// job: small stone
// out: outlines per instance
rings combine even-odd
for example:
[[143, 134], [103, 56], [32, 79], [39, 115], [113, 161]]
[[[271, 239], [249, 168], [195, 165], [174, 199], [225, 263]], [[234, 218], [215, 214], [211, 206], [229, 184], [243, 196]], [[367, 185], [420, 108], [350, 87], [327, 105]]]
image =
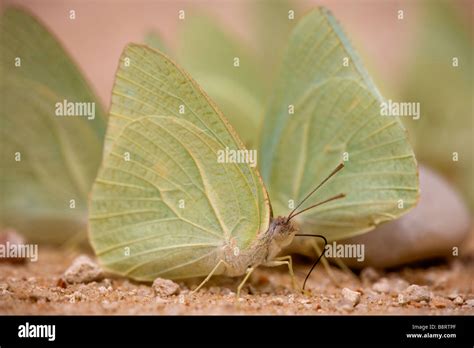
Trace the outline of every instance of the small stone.
[[466, 305], [470, 307], [474, 307], [474, 299], [468, 299], [470, 300], [466, 300], [465, 303]]
[[377, 270], [372, 267], [367, 267], [363, 269], [360, 274], [360, 277], [363, 282], [374, 282], [380, 278], [380, 274]]
[[103, 285], [108, 288], [111, 287], [112, 287], [112, 281], [108, 278], [106, 278], [102, 280]]
[[302, 298], [304, 299], [301, 299], [298, 301], [302, 304], [308, 304], [312, 302], [311, 300], [307, 298]]
[[227, 288], [222, 288], [221, 290], [221, 294], [225, 296], [230, 295], [228, 294], [233, 294], [233, 291], [231, 289]]
[[213, 286], [208, 289], [209, 293], [216, 295], [220, 294], [221, 291], [220, 287]]
[[[0, 244], [5, 246], [6, 250], [8, 246], [10, 247], [16, 245], [21, 245], [25, 244], [25, 240], [22, 235], [21, 235], [15, 230], [10, 228], [3, 230], [0, 234]], [[0, 262], [5, 261], [3, 262], [16, 263], [24, 263], [27, 259], [24, 257], [0, 257]]]
[[167, 297], [172, 295], [179, 294], [180, 290], [180, 288], [178, 284], [170, 280], [161, 278], [156, 278], [153, 283], [152, 287], [155, 293], [155, 295], [162, 297]]
[[361, 294], [362, 293], [358, 292], [352, 290], [348, 288], [343, 288], [342, 290], [342, 294], [345, 300], [354, 307], [355, 306], [360, 302]]
[[398, 293], [404, 291], [409, 285], [409, 283], [408, 282], [404, 280], [399, 278], [394, 278], [396, 279], [392, 279], [390, 283], [391, 287], [391, 293]]
[[88, 299], [88, 297], [84, 294], [78, 291], [75, 291], [73, 294], [65, 296], [69, 298], [69, 302], [71, 303], [75, 303], [79, 301], [84, 301]]
[[399, 294], [397, 299], [399, 304], [403, 305], [408, 303], [409, 301], [405, 295], [403, 294]]
[[464, 299], [460, 296], [457, 296], [457, 297], [453, 299], [453, 302], [457, 305], [462, 305], [464, 303]]
[[452, 300], [456, 299], [459, 295], [460, 296], [458, 292], [456, 291], [454, 291], [450, 293], [447, 297]]
[[381, 295], [380, 295], [376, 292], [370, 289], [366, 289], [365, 292], [367, 296], [367, 301], [370, 303], [375, 303], [379, 300]]
[[452, 304], [449, 300], [439, 296], [435, 296], [431, 301], [431, 305], [437, 308], [444, 308], [452, 306]]
[[338, 302], [337, 305], [337, 310], [342, 311], [352, 312], [354, 310], [354, 306], [346, 300], [345, 299], [343, 300]]
[[70, 284], [75, 283], [86, 283], [91, 282], [95, 280], [101, 279], [103, 275], [101, 268], [93, 261], [89, 257], [85, 255], [81, 255], [75, 259], [70, 267], [65, 271], [64, 276], [65, 281]]
[[273, 299], [269, 302], [272, 304], [278, 306], [283, 306], [285, 302], [282, 298], [277, 297]]
[[380, 280], [373, 284], [372, 289], [377, 292], [380, 293], [389, 293], [391, 289], [391, 287], [389, 283], [387, 278], [381, 278]]
[[426, 303], [430, 301], [431, 297], [431, 293], [430, 292], [426, 286], [419, 286], [414, 284], [412, 285], [411, 285], [400, 294], [398, 296], [398, 302], [401, 304], [405, 304], [411, 302], [420, 302], [425, 301]]
[[56, 286], [65, 289], [63, 288], [67, 288], [67, 283], [62, 277], [60, 278], [59, 278], [56, 284]]
[[98, 289], [99, 293], [104, 294], [108, 292], [107, 288], [103, 286], [100, 286]]
[[160, 297], [156, 297], [155, 299], [155, 303], [159, 305], [163, 305], [169, 302], [167, 300]]

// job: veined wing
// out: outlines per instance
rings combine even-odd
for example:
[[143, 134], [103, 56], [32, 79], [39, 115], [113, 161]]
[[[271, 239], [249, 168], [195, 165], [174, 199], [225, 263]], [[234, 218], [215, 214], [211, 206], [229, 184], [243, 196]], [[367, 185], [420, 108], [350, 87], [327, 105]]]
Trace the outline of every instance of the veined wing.
[[[216, 264], [217, 251], [233, 239], [240, 250], [246, 249], [258, 233], [267, 231], [270, 218], [270, 209], [265, 189], [256, 169], [245, 163], [218, 161], [219, 151], [245, 151], [244, 147], [225, 120], [193, 80], [162, 54], [145, 46], [129, 45], [124, 52], [114, 88], [107, 147], [102, 168], [94, 185], [90, 207], [90, 238], [99, 259], [110, 270], [142, 280], [152, 280], [158, 276], [175, 279], [207, 275]], [[130, 66], [125, 65], [126, 58], [130, 58]]]
[[[323, 200], [339, 193], [345, 193], [348, 197], [321, 206], [297, 217], [305, 232], [325, 234], [329, 239], [337, 239], [365, 232], [382, 222], [396, 218], [416, 204], [418, 195], [418, 181], [416, 161], [405, 130], [399, 119], [380, 115], [380, 105], [383, 100], [334, 18], [325, 9], [317, 9], [302, 19], [293, 32], [272, 106], [266, 116], [262, 148], [262, 169], [276, 213], [280, 215], [288, 214], [288, 202], [300, 202], [339, 162], [344, 161], [345, 168], [319, 190], [316, 196]], [[307, 207], [319, 199], [313, 198], [301, 208]], [[290, 104], [294, 109], [294, 114], [287, 112]]]

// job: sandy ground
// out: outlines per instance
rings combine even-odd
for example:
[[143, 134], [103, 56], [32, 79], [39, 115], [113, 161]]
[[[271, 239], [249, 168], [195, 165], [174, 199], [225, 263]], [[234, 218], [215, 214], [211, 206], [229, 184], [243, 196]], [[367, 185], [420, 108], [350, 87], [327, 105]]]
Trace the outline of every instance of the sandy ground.
[[[140, 284], [121, 278], [107, 277], [101, 281], [72, 285], [61, 283], [61, 277], [78, 253], [62, 250], [40, 247], [40, 257], [36, 263], [15, 264], [0, 262], [0, 314], [218, 314], [470, 314], [474, 314], [474, 263], [474, 233], [471, 234], [467, 249], [460, 257], [447, 261], [439, 260], [421, 265], [406, 267], [390, 271], [365, 270], [356, 276], [331, 266], [332, 275], [338, 280], [339, 285], [335, 284], [322, 266], [318, 266], [307, 285], [310, 292], [304, 295], [291, 289], [289, 273], [282, 266], [281, 270], [261, 268], [254, 273], [240, 298], [236, 299], [235, 290], [240, 280], [221, 277], [211, 280], [205, 288], [194, 294], [189, 291], [199, 283], [198, 279], [180, 283], [180, 294], [164, 297], [156, 296], [151, 284]], [[399, 300], [399, 295], [408, 284], [424, 285], [430, 294], [429, 298], [402, 304]], [[295, 271], [301, 284], [309, 265], [306, 260], [301, 259], [296, 262]], [[348, 288], [361, 294], [360, 301], [352, 302], [344, 298], [342, 288]], [[380, 291], [380, 283], [389, 285], [385, 293]]]

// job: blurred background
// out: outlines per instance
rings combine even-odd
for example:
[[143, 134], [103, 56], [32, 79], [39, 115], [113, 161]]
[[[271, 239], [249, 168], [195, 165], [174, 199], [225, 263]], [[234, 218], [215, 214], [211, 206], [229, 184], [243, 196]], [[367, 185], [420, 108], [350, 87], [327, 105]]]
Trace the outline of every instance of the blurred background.
[[[120, 55], [125, 45], [130, 42], [142, 42], [163, 50], [186, 68], [216, 102], [233, 124], [248, 146], [255, 147], [258, 142], [258, 131], [290, 30], [303, 15], [315, 6], [323, 5], [330, 9], [341, 24], [383, 95], [389, 100], [421, 102], [421, 117], [418, 121], [404, 118], [418, 160], [441, 171], [461, 192], [473, 211], [474, 206], [473, 177], [474, 142], [473, 137], [473, 20], [472, 1], [400, 1], [360, 0], [302, 1], [262, 0], [250, 1], [234, 0], [190, 1], [124, 0], [42, 0], [1, 0], [1, 11], [10, 6], [19, 6], [35, 17], [56, 37], [79, 67], [106, 111], [109, 106], [114, 77]], [[234, 57], [239, 57], [241, 68], [236, 72], [231, 63]], [[455, 69], [451, 63], [455, 56], [460, 64]], [[289, 10], [294, 11], [295, 20], [288, 20]], [[458, 153], [459, 161], [453, 161], [453, 152]], [[71, 9], [75, 14], [75, 20], [70, 19]]]

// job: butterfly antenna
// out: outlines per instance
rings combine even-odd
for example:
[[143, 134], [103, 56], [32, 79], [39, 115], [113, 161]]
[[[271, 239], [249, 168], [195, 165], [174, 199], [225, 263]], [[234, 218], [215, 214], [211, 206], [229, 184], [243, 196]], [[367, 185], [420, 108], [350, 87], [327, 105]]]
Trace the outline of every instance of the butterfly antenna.
[[309, 271], [304, 281], [303, 286], [303, 290], [304, 290], [308, 279], [314, 269], [321, 259], [325, 252], [325, 248], [327, 244], [327, 239], [322, 235], [302, 234], [297, 234], [294, 236], [301, 236], [314, 237], [323, 239], [324, 243], [324, 246], [322, 251], [318, 258], [313, 262], [312, 266]]
[[292, 210], [288, 216], [287, 221], [288, 222], [293, 216], [293, 215], [300, 206], [313, 194], [323, 185], [333, 176], [344, 167], [344, 163], [340, 163], [321, 183], [314, 189], [308, 194], [307, 194], [301, 202]]
[[287, 220], [288, 221], [293, 218], [302, 213], [306, 211], [316, 207], [334, 200], [340, 199], [345, 197], [347, 196], [343, 193], [341, 193], [337, 195], [320, 202], [317, 203], [294, 214], [290, 216]]

